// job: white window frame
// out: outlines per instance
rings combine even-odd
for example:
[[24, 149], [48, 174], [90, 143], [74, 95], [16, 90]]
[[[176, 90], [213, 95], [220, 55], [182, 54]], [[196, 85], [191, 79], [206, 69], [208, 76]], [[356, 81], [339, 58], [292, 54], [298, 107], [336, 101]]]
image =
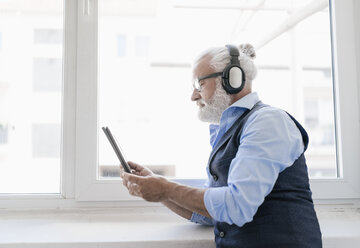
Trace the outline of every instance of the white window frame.
[[[141, 201], [140, 199], [130, 196], [120, 180], [97, 180], [98, 156], [98, 101], [98, 84], [97, 80], [98, 78], [97, 69], [98, 64], [97, 53], [98, 47], [97, 38], [98, 19], [97, 12], [97, 0], [93, 0], [87, 8], [87, 12], [80, 7], [78, 10], [78, 34], [77, 71], [76, 135], [76, 190], [75, 197], [77, 201]], [[176, 180], [187, 184], [201, 187], [204, 183], [204, 179], [194, 180]]]
[[[360, 198], [360, 167], [356, 166], [360, 158], [359, 129], [359, 105], [354, 103], [358, 103], [358, 94], [356, 72], [356, 57], [354, 52], [356, 49], [353, 4], [352, 0], [332, 0], [331, 5], [333, 28], [332, 32], [334, 59], [334, 68], [336, 119], [338, 146], [338, 163], [342, 169], [341, 179], [312, 179], [311, 183], [314, 199], [327, 199]], [[97, 162], [97, 122], [97, 77], [97, 59], [96, 55], [97, 47], [97, 12], [96, 7], [97, 1], [93, 1], [93, 14], [89, 16], [78, 15], [78, 44], [83, 44], [78, 49], [77, 121], [76, 176], [76, 200], [83, 201], [127, 200], [132, 199], [119, 180], [96, 180]], [[94, 51], [90, 57], [87, 51]], [[196, 179], [192, 182], [196, 184]]]
[[[97, 69], [98, 65], [97, 54], [97, 8], [98, 0], [81, 0], [77, 1], [65, 0], [64, 11], [64, 68], [62, 146], [61, 156], [62, 166], [62, 193], [55, 195], [20, 195], [0, 196], [2, 206], [11, 208], [20, 206], [35, 207], [78, 207], [91, 206], [104, 207], [124, 205], [131, 206], [148, 204], [136, 198], [130, 196], [120, 180], [97, 180], [98, 148], [98, 101]], [[341, 179], [311, 179], [311, 185], [314, 200], [330, 200], [335, 201], [340, 200], [347, 202], [360, 199], [360, 168], [357, 164], [360, 159], [360, 129], [359, 80], [356, 69], [360, 64], [357, 60], [355, 50], [360, 56], [360, 44], [356, 42], [360, 35], [354, 31], [360, 26], [356, 26], [354, 8], [360, 11], [360, 6], [356, 5], [355, 0], [331, 0], [333, 28], [332, 32], [334, 64], [335, 96], [336, 129], [338, 148], [338, 162], [343, 171]], [[204, 180], [182, 180], [177, 181], [197, 186], [203, 185]]]
[[356, 52], [359, 48], [359, 44], [356, 44], [356, 40], [355, 33], [356, 29], [355, 24], [354, 5], [355, 1], [348, 0], [344, 1], [338, 0], [330, 0], [332, 20], [332, 39], [334, 88], [335, 110], [336, 119], [337, 155], [339, 171], [342, 179], [315, 179], [311, 180], [311, 185], [314, 199], [341, 199], [360, 198], [360, 167], [357, 165], [360, 158], [359, 150], [360, 146], [359, 105], [359, 94], [358, 87], [359, 81], [357, 77], [356, 65]]

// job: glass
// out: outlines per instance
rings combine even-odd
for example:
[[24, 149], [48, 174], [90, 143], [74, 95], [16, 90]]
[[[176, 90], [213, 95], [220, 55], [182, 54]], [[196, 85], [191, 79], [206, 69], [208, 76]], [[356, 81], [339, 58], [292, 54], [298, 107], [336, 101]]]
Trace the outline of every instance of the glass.
[[223, 74], [223, 72], [218, 72], [214, 73], [207, 75], [197, 78], [194, 79], [193, 84], [193, 88], [198, 91], [200, 92], [202, 90], [202, 86], [201, 81], [211, 78], [217, 77]]
[[[200, 122], [197, 117], [197, 105], [189, 100], [192, 93], [192, 63], [198, 54], [209, 47], [230, 44], [249, 43], [255, 46], [257, 55], [254, 62], [258, 67], [258, 75], [252, 83], [253, 91], [258, 92], [260, 99], [265, 103], [288, 111], [305, 127], [310, 137], [310, 143], [306, 155], [311, 178], [338, 178], [336, 155], [334, 103], [329, 8], [326, 4], [320, 9], [298, 22], [289, 29], [284, 29], [279, 33], [280, 27], [287, 27], [293, 16], [301, 15], [308, 12], [304, 10], [314, 3], [310, 0], [268, 0], [257, 7], [244, 1], [228, 3], [220, 0], [209, 3], [205, 1], [192, 1], [184, 3], [163, 0], [155, 1], [138, 0], [134, 1], [120, 1], [101, 0], [99, 6], [99, 126], [108, 125], [113, 131], [124, 150], [128, 159], [150, 167], [156, 172], [170, 177], [189, 178], [206, 178], [205, 168], [211, 149], [209, 139], [208, 124]], [[103, 135], [99, 131], [99, 179], [118, 178], [118, 161]], [[121, 56], [118, 55], [118, 36], [125, 37], [122, 48]], [[148, 37], [144, 45], [139, 46], [138, 37]], [[193, 85], [194, 88], [200, 89], [200, 85]]]
[[25, 193], [60, 193], [60, 171], [61, 115], [63, 45], [63, 1], [57, 0], [46, 1], [30, 0], [26, 1], [18, 0], [11, 1], [0, 1], [0, 124], [0, 193], [8, 194]]

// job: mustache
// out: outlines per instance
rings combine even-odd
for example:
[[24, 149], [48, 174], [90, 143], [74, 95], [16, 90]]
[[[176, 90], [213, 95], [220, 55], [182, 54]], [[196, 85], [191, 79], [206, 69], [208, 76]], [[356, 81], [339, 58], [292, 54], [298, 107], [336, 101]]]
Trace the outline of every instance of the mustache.
[[203, 99], [198, 99], [200, 100], [196, 100], [198, 101], [196, 102], [198, 106], [204, 105], [208, 105], [207, 104]]

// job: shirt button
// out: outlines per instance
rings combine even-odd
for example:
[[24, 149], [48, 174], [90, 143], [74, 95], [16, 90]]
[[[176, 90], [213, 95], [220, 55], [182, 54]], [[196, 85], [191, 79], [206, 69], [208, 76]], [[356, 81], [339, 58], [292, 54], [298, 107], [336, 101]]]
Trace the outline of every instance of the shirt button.
[[216, 176], [215, 173], [213, 176], [213, 180], [216, 181], [218, 180], [217, 174]]
[[222, 239], [225, 235], [225, 233], [224, 232], [220, 232], [220, 234], [219, 234]]

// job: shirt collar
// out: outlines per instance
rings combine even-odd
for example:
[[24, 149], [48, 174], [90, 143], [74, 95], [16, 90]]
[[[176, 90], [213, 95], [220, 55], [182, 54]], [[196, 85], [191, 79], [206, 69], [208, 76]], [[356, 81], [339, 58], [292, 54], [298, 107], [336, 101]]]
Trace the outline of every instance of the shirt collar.
[[[232, 110], [239, 108], [252, 109], [254, 106], [259, 100], [259, 98], [257, 92], [253, 92], [244, 96], [235, 102], [223, 111], [222, 115], [220, 120], [223, 120], [225, 116], [232, 112]], [[220, 125], [216, 124], [210, 124], [210, 129], [214, 130], [215, 129]]]
[[[230, 108], [237, 107], [249, 109], [252, 109], [254, 106], [259, 100], [259, 98], [257, 92], [253, 92], [251, 93], [250, 93], [241, 98], [228, 107], [228, 109]], [[227, 109], [224, 111], [225, 112]]]
[[243, 114], [244, 113], [246, 109], [252, 109], [254, 106], [259, 100], [258, 94], [255, 92], [246, 95], [241, 98], [228, 107], [228, 108], [224, 110], [220, 119], [220, 126], [223, 124], [230, 125], [231, 127], [233, 121], [239, 116]]

